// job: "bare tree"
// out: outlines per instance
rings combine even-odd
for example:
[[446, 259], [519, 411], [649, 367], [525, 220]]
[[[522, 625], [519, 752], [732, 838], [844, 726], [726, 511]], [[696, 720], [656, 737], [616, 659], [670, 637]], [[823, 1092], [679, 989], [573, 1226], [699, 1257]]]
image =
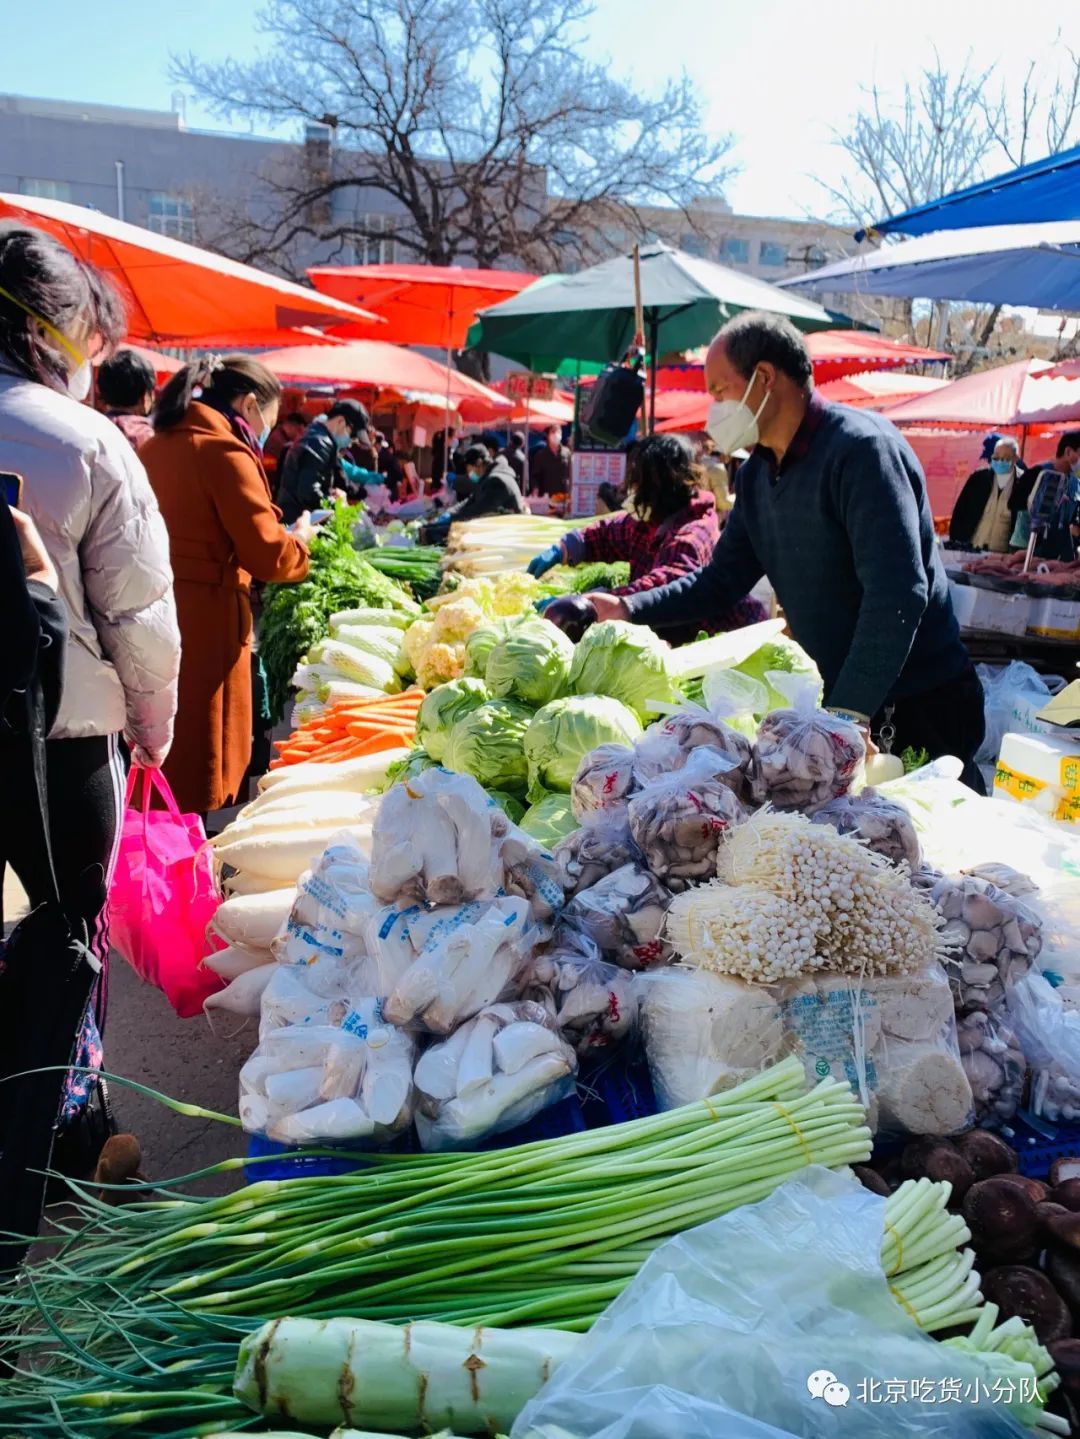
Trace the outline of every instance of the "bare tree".
[[1019, 167], [1034, 159], [1057, 154], [1073, 142], [1080, 119], [1080, 55], [1062, 42], [1060, 32], [1053, 48], [1064, 61], [1055, 72], [1036, 60], [1030, 60], [1021, 85], [1017, 86], [1010, 76], [1002, 77], [995, 98], [983, 101], [983, 111], [989, 133], [1010, 165]]
[[263, 176], [265, 218], [249, 215], [229, 229], [232, 254], [288, 269], [298, 243], [323, 242], [339, 255], [385, 234], [391, 222], [396, 250], [419, 261], [445, 265], [464, 258], [484, 267], [512, 258], [538, 266], [587, 249], [591, 216], [616, 213], [631, 225], [636, 202], [687, 206], [723, 183], [731, 140], [705, 135], [696, 93], [685, 76], [669, 80], [650, 96], [612, 74], [607, 62], [590, 59], [583, 24], [593, 12], [589, 0], [270, 0], [258, 23], [271, 45], [266, 56], [251, 64], [203, 62], [193, 55], [174, 61], [174, 72], [220, 115], [328, 127], [334, 149], [308, 145], [288, 166], [279, 162]]

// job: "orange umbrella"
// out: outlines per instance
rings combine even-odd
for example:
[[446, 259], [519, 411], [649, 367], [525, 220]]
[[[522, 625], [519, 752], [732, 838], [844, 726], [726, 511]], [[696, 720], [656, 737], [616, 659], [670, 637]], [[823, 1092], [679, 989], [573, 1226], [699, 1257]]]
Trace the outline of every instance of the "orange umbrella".
[[307, 273], [318, 290], [354, 305], [363, 305], [385, 318], [389, 326], [380, 336], [393, 343], [425, 345], [447, 350], [463, 348], [477, 311], [511, 297], [533, 283], [535, 276], [512, 271], [464, 269], [417, 264], [405, 265], [331, 266], [310, 268]]
[[58, 201], [0, 193], [0, 216], [18, 219], [52, 234], [75, 253], [110, 275], [124, 294], [129, 314], [129, 333], [133, 339], [180, 347], [279, 344], [307, 327], [322, 329], [343, 323], [379, 325], [378, 318], [363, 310], [246, 265], [88, 209]]
[[423, 402], [437, 407], [448, 397], [466, 418], [477, 420], [510, 414], [512, 402], [466, 375], [417, 352], [380, 341], [364, 340], [335, 346], [299, 346], [273, 351], [259, 357], [273, 372], [283, 379], [350, 387], [368, 386], [379, 391], [394, 391], [406, 399], [423, 398]]

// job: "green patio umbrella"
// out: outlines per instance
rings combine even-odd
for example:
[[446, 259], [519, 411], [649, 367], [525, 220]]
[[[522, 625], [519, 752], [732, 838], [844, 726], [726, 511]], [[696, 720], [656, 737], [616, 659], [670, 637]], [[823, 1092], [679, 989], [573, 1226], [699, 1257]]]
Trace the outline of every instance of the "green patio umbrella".
[[[515, 296], [481, 312], [469, 335], [469, 344], [538, 369], [550, 370], [566, 359], [607, 363], [622, 358], [634, 339], [635, 311], [632, 254], [606, 261], [575, 274], [544, 277]], [[835, 323], [822, 307], [747, 275], [660, 244], [652, 244], [641, 249], [640, 266], [647, 349], [652, 353], [682, 351], [708, 342], [726, 319], [743, 310], [759, 309], [785, 315], [802, 330], [828, 329]]]

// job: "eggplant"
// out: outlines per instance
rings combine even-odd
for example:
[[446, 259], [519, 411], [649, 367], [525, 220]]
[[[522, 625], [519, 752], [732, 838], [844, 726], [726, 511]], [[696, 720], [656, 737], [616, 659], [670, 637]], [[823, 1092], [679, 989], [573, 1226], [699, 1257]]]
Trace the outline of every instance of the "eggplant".
[[556, 598], [543, 608], [542, 617], [559, 628], [575, 643], [581, 639], [587, 629], [597, 622], [598, 616], [595, 606], [583, 595], [572, 594]]

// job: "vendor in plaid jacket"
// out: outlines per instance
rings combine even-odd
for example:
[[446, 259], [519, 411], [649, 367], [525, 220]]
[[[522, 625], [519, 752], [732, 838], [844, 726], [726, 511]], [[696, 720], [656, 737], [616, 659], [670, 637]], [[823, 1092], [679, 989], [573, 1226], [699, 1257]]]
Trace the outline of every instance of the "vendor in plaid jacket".
[[[626, 485], [628, 508], [573, 532], [532, 559], [528, 573], [538, 577], [557, 564], [629, 562], [630, 581], [612, 591], [622, 597], [662, 586], [709, 564], [720, 533], [715, 498], [706, 486], [689, 442], [680, 435], [652, 435], [633, 445], [627, 456]], [[700, 625], [660, 631], [664, 638], [676, 643], [692, 638], [703, 629], [714, 631], [735, 629], [768, 618], [764, 606], [748, 595], [736, 604]]]

